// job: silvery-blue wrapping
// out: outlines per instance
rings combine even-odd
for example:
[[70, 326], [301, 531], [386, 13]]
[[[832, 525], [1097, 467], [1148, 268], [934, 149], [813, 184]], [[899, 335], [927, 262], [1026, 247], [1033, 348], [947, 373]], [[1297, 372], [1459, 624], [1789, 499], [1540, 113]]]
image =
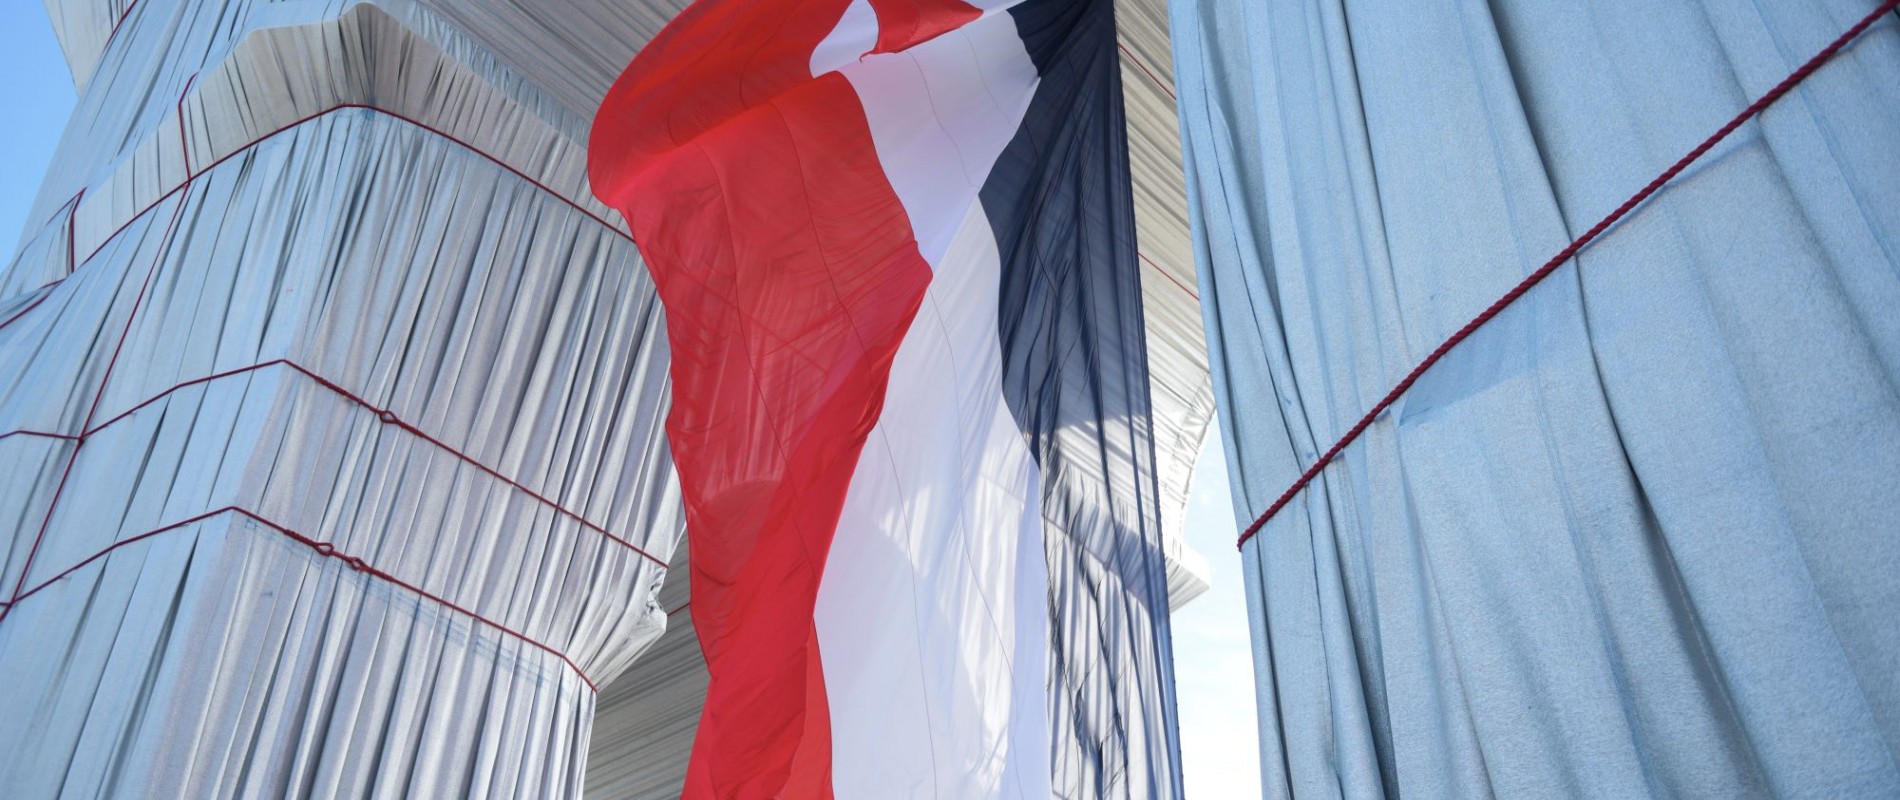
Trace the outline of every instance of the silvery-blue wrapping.
[[[681, 0], [46, 0], [80, 96], [13, 261], [1, 271], [0, 428], [36, 432], [0, 438], [0, 602], [45, 582], [0, 624], [0, 793], [25, 797], [208, 796], [677, 796], [705, 684], [684, 577], [602, 537], [597, 525], [677, 568], [687, 556], [676, 480], [662, 426], [669, 401], [663, 315], [623, 222], [591, 196], [584, 165], [589, 116], [631, 55], [686, 4]], [[1205, 586], [1177, 534], [1190, 464], [1212, 410], [1192, 292], [1171, 99], [1165, 81], [1166, 31], [1158, 3], [1140, 0], [1120, 23], [1151, 376], [1157, 502], [1175, 603]], [[272, 526], [292, 529], [564, 654], [574, 666], [489, 624], [313, 551]], [[56, 579], [50, 579], [115, 543], [161, 529]], [[72, 435], [138, 407], [78, 442], [34, 434]], [[335, 388], [394, 413], [395, 425]]]
[[[1889, 17], [1446, 358], [1245, 547], [1267, 794], [1273, 796], [1641, 797], [1892, 796], [1900, 786], [1900, 378], [1900, 82], [1900, 23]], [[1217, 398], [1241, 523], [1253, 518], [1437, 343], [1872, 9], [1875, 2], [1377, 2], [1229, 3], [1177, 0], [1171, 5], [1185, 157]]]

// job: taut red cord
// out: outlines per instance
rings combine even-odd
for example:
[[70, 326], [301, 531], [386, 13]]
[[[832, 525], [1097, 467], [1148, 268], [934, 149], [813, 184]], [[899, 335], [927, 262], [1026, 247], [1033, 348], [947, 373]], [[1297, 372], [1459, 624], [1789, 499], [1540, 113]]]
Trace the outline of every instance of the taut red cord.
[[1159, 88], [1173, 100], [1178, 100], [1173, 88], [1161, 80], [1147, 67], [1145, 63], [1128, 48], [1118, 41], [1117, 46], [1126, 57], [1133, 63]]
[[[90, 425], [97, 411], [124, 345], [153, 280], [162, 265], [189, 198], [187, 192], [180, 196], [174, 211], [160, 239], [153, 262], [135, 298], [81, 426], [82, 431]], [[6, 606], [0, 609], [0, 622], [4, 622], [18, 602], [33, 565], [85, 441], [82, 434], [74, 440], [74, 444], [48, 505], [34, 540], [22, 564], [20, 577]]]
[[[87, 263], [135, 222], [187, 187], [193, 180], [245, 152], [278, 135], [330, 114], [349, 109], [364, 110], [400, 121], [450, 142], [498, 166], [606, 228], [609, 233], [631, 243], [632, 237], [610, 221], [514, 166], [466, 141], [433, 126], [402, 114], [363, 103], [349, 102], [329, 107], [281, 125], [222, 155], [201, 169], [189, 174], [185, 180], [130, 216], [87, 255], [74, 263], [70, 252], [68, 277], [79, 267]], [[48, 295], [43, 295], [0, 324], [0, 329], [8, 326], [44, 301]], [[64, 277], [48, 282], [34, 291], [39, 291], [63, 282]], [[181, 142], [184, 137], [181, 94], [180, 116]]]
[[279, 358], [243, 367], [235, 368], [180, 382], [143, 400], [99, 423], [83, 429], [77, 435], [27, 429], [19, 429], [0, 433], [0, 439], [16, 436], [39, 437], [67, 441], [82, 442], [117, 423], [183, 389], [276, 366], [282, 366], [300, 374], [333, 393], [373, 413], [380, 422], [393, 426], [422, 440], [533, 499], [615, 544], [663, 568], [667, 566], [665, 562], [637, 545], [548, 497], [402, 419], [392, 410], [381, 407], [293, 360]]
[[1842, 34], [1654, 179], [1441, 343], [1419, 363], [1302, 474], [1299, 478], [1238, 537], [1237, 547], [1242, 546], [1295, 497], [1348, 445], [1415, 383], [1418, 378], [1447, 353], [1583, 249], [1730, 134], [1786, 94], [1832, 58], [1882, 16], [1900, 6], [1900, 0], [1887, 0]]
[[[139, 296], [133, 300], [133, 309], [125, 321], [125, 328], [120, 335], [120, 339], [112, 355], [112, 361], [106, 365], [106, 370], [97, 391], [93, 397], [93, 402], [85, 415], [85, 419], [80, 426], [80, 433], [73, 435], [69, 433], [49, 433], [49, 431], [32, 431], [32, 429], [17, 429], [17, 431], [6, 431], [6, 433], [0, 433], [0, 439], [5, 439], [14, 435], [23, 435], [23, 437], [44, 437], [44, 439], [59, 439], [59, 441], [72, 441], [75, 446], [66, 459], [66, 469], [61, 474], [61, 478], [53, 493], [53, 500], [47, 506], [46, 516], [40, 524], [40, 532], [34, 537], [34, 541], [27, 554], [27, 560], [21, 569], [21, 575], [13, 587], [13, 591], [9, 600], [0, 600], [0, 621], [5, 621], [20, 601], [42, 589], [46, 589], [47, 585], [67, 576], [79, 568], [99, 559], [111, 551], [132, 542], [139, 542], [171, 530], [176, 530], [186, 524], [195, 523], [206, 517], [211, 517], [227, 511], [235, 511], [253, 519], [259, 523], [274, 528], [296, 540], [312, 545], [319, 555], [329, 555], [329, 557], [336, 557], [333, 546], [328, 554], [323, 547], [318, 547], [314, 540], [309, 540], [278, 524], [267, 521], [261, 517], [238, 507], [225, 507], [216, 511], [210, 511], [204, 515], [173, 524], [164, 528], [129, 538], [120, 542], [116, 542], [81, 562], [64, 570], [57, 576], [36, 585], [27, 592], [27, 581], [32, 569], [32, 563], [40, 550], [40, 545], [46, 537], [47, 524], [51, 523], [53, 513], [59, 504], [59, 496], [65, 493], [66, 479], [71, 476], [73, 463], [78, 461], [78, 454], [80, 454], [80, 448], [84, 448], [85, 440], [98, 431], [127, 417], [150, 404], [173, 391], [179, 390], [185, 386], [192, 386], [234, 374], [252, 371], [273, 365], [284, 365], [307, 376], [322, 386], [353, 402], [375, 412], [378, 419], [387, 424], [403, 429], [436, 447], [442, 448], [460, 460], [480, 469], [495, 479], [520, 490], [535, 500], [550, 507], [559, 513], [576, 521], [589, 530], [593, 530], [611, 542], [618, 543], [623, 547], [630, 549], [645, 559], [661, 566], [667, 566], [667, 562], [661, 561], [634, 543], [619, 537], [598, 524], [572, 511], [537, 492], [501, 473], [496, 469], [481, 463], [453, 447], [450, 447], [440, 439], [436, 439], [426, 431], [416, 427], [397, 416], [393, 410], [381, 409], [358, 395], [335, 384], [322, 376], [286, 359], [278, 359], [250, 367], [245, 367], [231, 371], [221, 372], [186, 382], [168, 390], [162, 391], [158, 397], [151, 397], [145, 401], [109, 418], [97, 426], [93, 426], [93, 419], [99, 410], [99, 401], [103, 400], [106, 384], [112, 375], [112, 367], [118, 363], [118, 354], [125, 344], [125, 336], [131, 332], [131, 326], [139, 313], [139, 307], [144, 299], [144, 292], [150, 285], [154, 276], [163, 262], [163, 256], [175, 229], [184, 210], [184, 204], [188, 198], [179, 197], [179, 205], [173, 209], [173, 216], [165, 228], [165, 233], [161, 239], [160, 248], [158, 252], [158, 258], [154, 258], [154, 262], [144, 278], [144, 284], [139, 292]], [[177, 112], [179, 112], [179, 141], [180, 155], [184, 160], [184, 180], [176, 186], [142, 209], [138, 211], [112, 232], [92, 251], [76, 262], [74, 262], [74, 243], [72, 243], [72, 215], [78, 214], [78, 203], [84, 199], [85, 190], [83, 188], [70, 204], [72, 208], [68, 213], [68, 229], [65, 234], [68, 241], [66, 245], [66, 263], [68, 267], [65, 272], [69, 276], [82, 264], [89, 261], [115, 239], [135, 222], [148, 213], [159, 207], [176, 194], [183, 194], [189, 190], [191, 185], [206, 173], [217, 167], [248, 150], [279, 134], [304, 124], [346, 108], [359, 108], [398, 120], [432, 133], [443, 139], [447, 139], [448, 143], [456, 144], [478, 156], [498, 165], [504, 169], [542, 191], [572, 208], [586, 217], [597, 222], [612, 234], [628, 241], [633, 241], [633, 238], [621, 230], [611, 222], [582, 207], [578, 201], [574, 201], [538, 180], [503, 160], [468, 143], [441, 129], [401, 114], [363, 103], [341, 103], [308, 115], [278, 127], [250, 141], [221, 156], [199, 169], [194, 170], [190, 161], [190, 143], [184, 122], [184, 98], [198, 78], [195, 73], [184, 85], [184, 91], [180, 91], [177, 103]], [[573, 661], [556, 650], [522, 635], [502, 625], [473, 612], [440, 597], [436, 597], [417, 587], [381, 570], [377, 570], [362, 560], [354, 557], [341, 557], [358, 572], [363, 572], [394, 583], [430, 599], [436, 600], [445, 606], [463, 614], [493, 627], [499, 631], [503, 631], [539, 648], [557, 656], [568, 663], [568, 667], [574, 667], [575, 674], [581, 676], [581, 682], [585, 682], [589, 688], [595, 688], [593, 681], [585, 675]], [[0, 329], [7, 327], [39, 306], [51, 293], [41, 295], [19, 311], [4, 321], [0, 321]], [[39, 289], [46, 289], [61, 282], [66, 277], [62, 277], [46, 284]], [[127, 13], [132, 10], [127, 9]]]
[[[126, 320], [102, 375], [92, 401], [80, 426], [81, 434], [76, 440], [50, 500], [35, 538], [22, 564], [20, 577], [6, 606], [0, 609], [0, 622], [4, 622], [19, 599], [76, 462], [85, 442], [84, 432], [95, 418], [125, 343], [142, 307], [142, 303], [166, 257], [189, 200], [189, 187], [198, 175], [191, 172], [188, 150], [185, 154], [185, 179], [178, 189], [179, 197], [172, 216], [160, 238], [153, 261], [128, 312]], [[185, 147], [184, 99], [198, 76], [195, 72], [187, 80], [176, 102], [182, 151]]]
[[0, 604], [0, 608], [8, 609], [46, 589], [71, 574], [122, 547], [185, 528], [193, 524], [228, 513], [243, 516], [312, 549], [320, 556], [338, 559], [351, 569], [393, 584], [559, 658], [592, 690], [597, 691], [597, 686], [579, 665], [564, 653], [525, 634], [375, 567], [362, 558], [339, 551], [333, 543], [312, 538], [241, 507], [226, 506], [117, 541], [57, 574], [18, 594], [12, 601]]

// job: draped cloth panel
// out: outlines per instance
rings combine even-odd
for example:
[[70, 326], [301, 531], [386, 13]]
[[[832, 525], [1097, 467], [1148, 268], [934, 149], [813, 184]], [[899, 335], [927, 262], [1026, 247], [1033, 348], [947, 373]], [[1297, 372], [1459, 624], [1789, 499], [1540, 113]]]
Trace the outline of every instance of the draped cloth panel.
[[[1900, 127], [1900, 25], [1889, 15], [1797, 89], [1449, 355], [1244, 548], [1269, 796], [1889, 796], [1900, 791], [1900, 527], [1900, 161], [1891, 158]], [[1176, 0], [1172, 14], [1185, 158], [1209, 345], [1239, 520], [1247, 524], [1427, 351], [1871, 9], [1872, 2], [1390, 2], [1224, 3]]]
[[1106, 0], [1042, 0], [972, 5], [955, 0], [788, 0], [761, 4], [699, 0], [638, 54], [603, 102], [590, 142], [590, 178], [600, 197], [626, 215], [666, 304], [675, 391], [668, 427], [692, 535], [690, 611], [711, 676], [683, 792], [689, 797], [1170, 797], [1180, 793], [1163, 546], [1129, 167], [1112, 4]]
[[[682, 523], [676, 482], [659, 423], [668, 402], [661, 310], [632, 243], [586, 191], [580, 122], [413, 4], [142, 1], [112, 34], [68, 36], [68, 47], [104, 41], [17, 258], [0, 279], [0, 571], [0, 682], [0, 784], [16, 797], [567, 797], [581, 792], [598, 685], [613, 679], [665, 630], [656, 597]], [[67, 29], [90, 17], [67, 7]]]
[[[665, 317], [626, 226], [592, 194], [583, 159], [589, 121], [626, 62], [687, 4], [670, 0], [48, 0], [80, 97], [16, 254], [0, 275], [0, 596], [0, 677], [19, 689], [0, 701], [0, 781], [24, 796], [563, 796], [678, 797], [708, 680], [686, 594], [682, 509], [662, 421], [671, 403]], [[866, 439], [899, 459], [849, 472], [859, 520], [891, 489], [933, 497], [900, 525], [860, 524], [852, 564], [863, 575], [894, 562], [922, 564], [935, 585], [839, 580], [821, 603], [904, 602], [918, 613], [875, 632], [925, 643], [909, 650], [866, 648], [831, 698], [867, 721], [858, 741], [904, 743], [908, 760], [856, 758], [840, 784], [964, 796], [970, 786], [1083, 795], [1159, 796], [1177, 790], [1165, 609], [1201, 585], [1156, 520], [1178, 519], [1188, 459], [1212, 409], [1180, 268], [1187, 261], [1172, 132], [1158, 1], [1126, 0], [1133, 24], [1117, 36], [1108, 2], [1067, 3], [1058, 19], [1030, 19], [1042, 44], [1029, 53], [1011, 12], [992, 7], [977, 40], [937, 36], [970, 17], [881, 2], [873, 49], [937, 40], [930, 82], [968, 67], [961, 45], [1017, 42], [1002, 88], [1029, 75], [1060, 94], [998, 128], [969, 83], [949, 115], [959, 137], [985, 126], [985, 157], [912, 161], [916, 178], [1015, 150], [1011, 180], [1047, 197], [1045, 214], [996, 226], [949, 203], [919, 235], [939, 264], [918, 308], [987, 309], [988, 324], [934, 314], [893, 345], [904, 413]], [[1131, 136], [1143, 257], [1134, 259], [1124, 128]], [[920, 665], [990, 663], [1009, 664], [968, 683], [953, 669], [915, 680]], [[1004, 296], [1017, 312], [1011, 341], [1057, 355], [1002, 357]], [[841, 613], [817, 636], [862, 644], [871, 630]], [[904, 203], [975, 197], [986, 166], [956, 194], [896, 190]], [[918, 120], [901, 115], [867, 118], [874, 138]], [[889, 714], [929, 690], [933, 713]], [[1020, 714], [988, 715], [1000, 686]], [[1086, 136], [1053, 136], [1072, 118], [1086, 121]], [[1034, 743], [1002, 742], [996, 731], [1030, 731]], [[1075, 240], [1079, 219], [1109, 235]]]

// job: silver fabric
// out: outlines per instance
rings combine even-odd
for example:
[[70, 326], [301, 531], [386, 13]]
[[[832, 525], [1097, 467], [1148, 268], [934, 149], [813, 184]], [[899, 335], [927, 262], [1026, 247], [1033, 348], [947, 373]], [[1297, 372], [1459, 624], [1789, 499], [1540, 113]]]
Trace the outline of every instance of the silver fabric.
[[[1268, 796], [1889, 797], [1900, 792], [1900, 428], [1900, 159], [1900, 24], [1892, 16], [1444, 360], [1245, 548]], [[1238, 518], [1244, 525], [1442, 339], [1870, 10], [1871, 0], [1751, 3], [1634, 0], [1239, 3], [1174, 0], [1172, 11], [1197, 261]]]
[[[660, 427], [666, 401], [666, 356], [658, 305], [633, 246], [585, 191], [580, 118], [563, 113], [443, 26], [366, 7], [142, 2], [95, 71], [43, 194], [41, 227], [6, 278], [17, 289], [66, 272], [69, 217], [77, 271], [57, 284], [10, 297], [1, 320], [38, 303], [0, 332], [0, 403], [6, 427], [69, 434], [161, 397], [78, 443], [29, 435], [0, 439], [0, 506], [7, 518], [3, 577], [10, 597], [33, 550], [29, 587], [122, 540], [213, 512], [197, 522], [122, 547], [23, 600], [1, 624], [0, 781], [14, 797], [572, 796], [580, 791], [596, 693], [663, 632], [662, 567], [554, 508], [558, 505], [666, 560], [681, 530], [678, 496]], [[229, 506], [319, 541], [564, 654], [575, 666], [401, 586], [368, 577]], [[307, 374], [281, 363], [169, 391], [174, 385], [285, 358], [401, 420], [397, 426]], [[71, 214], [56, 205], [83, 185], [87, 193]]]
[[[21, 602], [0, 627], [0, 784], [8, 796], [559, 796], [676, 797], [706, 681], [685, 603], [684, 570], [665, 570], [529, 494], [535, 492], [675, 566], [684, 565], [683, 524], [662, 425], [668, 396], [661, 312], [622, 222], [592, 198], [584, 173], [588, 121], [611, 80], [684, 2], [586, 0], [46, 0], [81, 95], [14, 260], [0, 274], [0, 326], [0, 429], [74, 435], [156, 396], [160, 399], [88, 437], [66, 476], [75, 442], [26, 434], [0, 438], [0, 601], [117, 542], [232, 506], [298, 532], [566, 654], [600, 692], [559, 658], [401, 587], [358, 573], [240, 512], [222, 512], [118, 548]], [[1173, 604], [1201, 591], [1206, 569], [1178, 542], [1180, 511], [1194, 454], [1213, 409], [1191, 282], [1163, 15], [1156, 1], [1120, 4], [1161, 500]], [[287, 359], [401, 420], [394, 425], [295, 368]]]

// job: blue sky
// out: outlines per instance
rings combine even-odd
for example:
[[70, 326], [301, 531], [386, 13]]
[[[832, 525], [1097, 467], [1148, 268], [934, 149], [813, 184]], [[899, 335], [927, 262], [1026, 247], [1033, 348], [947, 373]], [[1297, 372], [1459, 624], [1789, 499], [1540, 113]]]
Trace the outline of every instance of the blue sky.
[[[1237, 554], [1232, 546], [1237, 534], [1223, 453], [1216, 434], [1201, 453], [1190, 494], [1186, 528], [1189, 541], [1212, 567], [1212, 589], [1174, 615], [1177, 683], [1188, 796], [1195, 798], [1251, 798], [1260, 796], [1256, 719], [1247, 623]], [[43, 7], [32, 0], [0, 2], [0, 76], [0, 106], [12, 111], [10, 122], [0, 128], [0, 245], [9, 259], [20, 239], [26, 216], [75, 102], [71, 80]]]
[[0, 4], [0, 75], [7, 76], [0, 84], [0, 107], [11, 110], [9, 121], [0, 130], [0, 192], [0, 249], [9, 260], [19, 242], [25, 219], [74, 104], [75, 96], [70, 76], [42, 5], [34, 0], [11, 0]]
[[1238, 535], [1220, 432], [1212, 429], [1200, 454], [1190, 489], [1186, 521], [1187, 542], [1209, 561], [1211, 577], [1209, 590], [1173, 616], [1177, 685], [1187, 798], [1261, 798], [1257, 722], [1251, 653], [1239, 557], [1234, 544]]

